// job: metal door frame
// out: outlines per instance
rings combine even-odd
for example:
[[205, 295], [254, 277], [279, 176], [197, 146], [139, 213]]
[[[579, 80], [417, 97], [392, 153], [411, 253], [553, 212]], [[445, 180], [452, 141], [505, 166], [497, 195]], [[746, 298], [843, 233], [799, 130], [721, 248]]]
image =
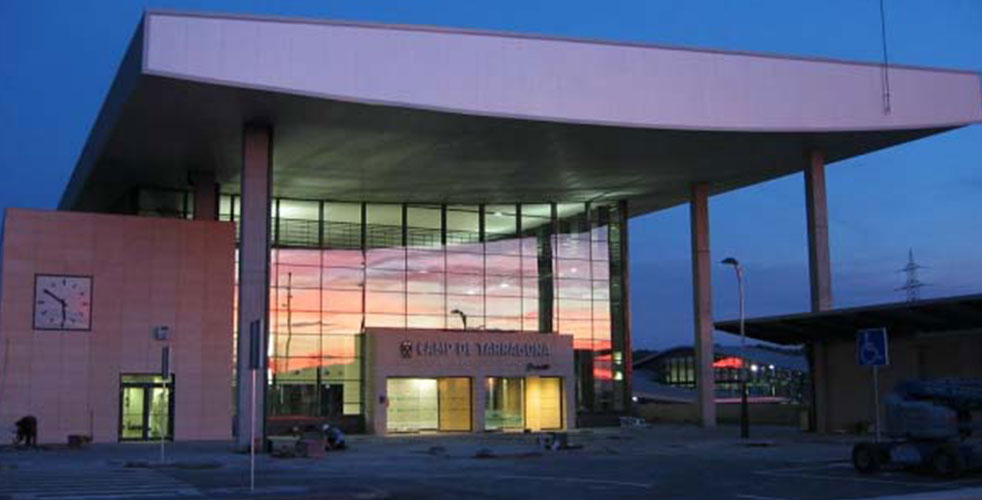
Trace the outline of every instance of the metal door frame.
[[[173, 442], [174, 430], [174, 403], [176, 391], [175, 386], [175, 377], [173, 373], [169, 383], [139, 382], [123, 382], [123, 376], [156, 376], [160, 374], [146, 373], [127, 373], [120, 374], [119, 383], [117, 438], [119, 442], [142, 442], [151, 441], [149, 434], [149, 429], [151, 390], [155, 388], [167, 389], [169, 393], [168, 398], [168, 422], [165, 439]], [[142, 416], [143, 423], [142, 438], [123, 438], [123, 415], [124, 393], [127, 388], [142, 388], [144, 393]], [[154, 442], [159, 438], [153, 438]]]

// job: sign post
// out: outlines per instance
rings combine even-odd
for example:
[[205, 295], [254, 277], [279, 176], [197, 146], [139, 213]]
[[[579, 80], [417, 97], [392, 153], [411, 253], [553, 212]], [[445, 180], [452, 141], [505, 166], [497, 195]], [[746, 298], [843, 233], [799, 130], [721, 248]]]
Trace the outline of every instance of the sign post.
[[[171, 371], [170, 364], [170, 346], [163, 346], [161, 352], [161, 376], [164, 380], [163, 385], [163, 391], [164, 395], [167, 399], [166, 404], [169, 409], [170, 405], [170, 395], [167, 390]], [[158, 421], [160, 436], [160, 462], [165, 463], [165, 448], [166, 428], [170, 423], [165, 420], [173, 417], [168, 412], [158, 409], [158, 414], [160, 417]]]
[[886, 328], [860, 329], [857, 334], [857, 361], [860, 366], [869, 366], [872, 370], [875, 428], [875, 442], [879, 442], [881, 438], [881, 421], [880, 416], [879, 393], [878, 371], [880, 367], [889, 365], [888, 344], [888, 337]]

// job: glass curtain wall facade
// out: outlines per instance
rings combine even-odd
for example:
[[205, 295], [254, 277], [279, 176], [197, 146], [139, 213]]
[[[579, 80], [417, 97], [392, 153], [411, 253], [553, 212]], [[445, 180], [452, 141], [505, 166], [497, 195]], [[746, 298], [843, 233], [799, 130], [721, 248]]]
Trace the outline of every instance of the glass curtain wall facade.
[[[625, 409], [624, 366], [626, 323], [623, 291], [626, 278], [621, 245], [627, 228], [625, 203], [566, 203], [469, 205], [344, 203], [277, 198], [272, 203], [270, 386], [269, 391], [270, 416], [326, 417], [363, 414], [363, 373], [362, 332], [371, 327], [497, 331], [556, 332], [573, 336], [577, 369], [576, 397], [578, 412], [620, 411]], [[238, 222], [240, 197], [226, 194], [220, 199], [220, 219]]]
[[[748, 392], [751, 397], [772, 397], [785, 398], [789, 401], [799, 403], [807, 400], [805, 393], [808, 374], [802, 371], [761, 363], [748, 359], [747, 376]], [[653, 363], [654, 379], [662, 384], [692, 389], [696, 389], [695, 360], [690, 350], [682, 354], [668, 355]], [[740, 357], [716, 354], [714, 364], [716, 398], [740, 398], [740, 378], [744, 361]]]

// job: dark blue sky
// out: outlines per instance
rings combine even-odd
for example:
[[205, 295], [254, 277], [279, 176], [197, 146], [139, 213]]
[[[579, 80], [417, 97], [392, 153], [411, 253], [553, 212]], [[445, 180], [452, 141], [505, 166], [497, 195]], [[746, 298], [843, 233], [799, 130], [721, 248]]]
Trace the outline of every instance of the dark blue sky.
[[[26, 1], [0, 0], [0, 124], [0, 206], [54, 208], [66, 183], [129, 40], [145, 7], [298, 16], [462, 27], [876, 61], [881, 58], [879, 0], [612, 0], [604, 2], [567, 0], [499, 0], [492, 2], [421, 0], [267, 0], [156, 1], [104, 0]], [[924, 269], [925, 297], [982, 293], [982, 126], [975, 126], [829, 166], [827, 171], [835, 305], [846, 306], [900, 300], [904, 295], [893, 290], [902, 284], [907, 248], [913, 248]], [[711, 199], [712, 254], [715, 261], [732, 254], [746, 263], [749, 316], [807, 311], [807, 264], [803, 182], [800, 173]], [[664, 347], [692, 340], [690, 271], [687, 206], [633, 219], [631, 249], [635, 344], [640, 347]], [[982, 70], [982, 0], [886, 0], [889, 47], [892, 62]], [[737, 309], [732, 272], [714, 267], [714, 307], [717, 318], [734, 318]]]

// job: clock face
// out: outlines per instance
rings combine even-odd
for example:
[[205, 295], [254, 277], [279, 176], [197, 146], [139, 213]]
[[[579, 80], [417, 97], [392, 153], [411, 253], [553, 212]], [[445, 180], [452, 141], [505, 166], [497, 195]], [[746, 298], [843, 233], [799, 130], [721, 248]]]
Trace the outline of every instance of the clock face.
[[91, 330], [92, 277], [77, 276], [37, 275], [35, 285], [34, 328], [41, 330]]

